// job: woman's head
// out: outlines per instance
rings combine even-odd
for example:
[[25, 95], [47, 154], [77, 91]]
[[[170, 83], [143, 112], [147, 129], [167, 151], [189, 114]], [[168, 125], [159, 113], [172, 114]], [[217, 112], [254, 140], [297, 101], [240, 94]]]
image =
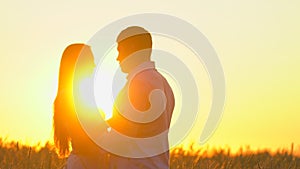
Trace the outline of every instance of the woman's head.
[[69, 152], [69, 146], [71, 139], [69, 126], [73, 126], [77, 124], [76, 116], [73, 105], [74, 105], [73, 94], [72, 95], [74, 85], [79, 82], [80, 79], [87, 77], [91, 75], [95, 66], [94, 61], [93, 55], [90, 46], [83, 44], [72, 44], [67, 47], [64, 51], [61, 59], [59, 73], [58, 90], [56, 98], [54, 102], [54, 114], [53, 118], [54, 140], [55, 144], [61, 156], [66, 156]]
[[94, 62], [94, 58], [90, 47], [84, 44], [70, 44], [64, 51], [61, 60], [59, 74], [59, 86], [58, 90], [62, 90], [71, 89], [73, 85], [76, 81], [73, 81], [76, 79], [91, 75], [93, 70], [95, 66]]

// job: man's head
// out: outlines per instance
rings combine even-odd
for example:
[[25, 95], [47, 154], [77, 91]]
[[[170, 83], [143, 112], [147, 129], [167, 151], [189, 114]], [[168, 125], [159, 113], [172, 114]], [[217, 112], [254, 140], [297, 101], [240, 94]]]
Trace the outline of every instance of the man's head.
[[118, 54], [117, 61], [120, 61], [119, 62], [123, 72], [127, 73], [131, 70], [136, 66], [146, 61], [150, 61], [151, 52], [152, 46], [152, 40], [151, 35], [148, 31], [141, 27], [136, 26], [132, 26], [127, 28], [121, 32], [117, 38], [118, 48], [119, 56]]

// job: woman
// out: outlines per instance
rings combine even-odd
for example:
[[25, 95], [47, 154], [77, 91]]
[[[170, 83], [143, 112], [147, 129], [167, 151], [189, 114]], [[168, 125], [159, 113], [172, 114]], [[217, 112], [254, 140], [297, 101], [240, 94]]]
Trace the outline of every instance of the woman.
[[59, 75], [58, 90], [56, 98], [54, 102], [54, 114], [53, 118], [54, 140], [58, 153], [61, 157], [65, 157], [69, 155], [66, 166], [66, 169], [101, 169], [105, 168], [105, 152], [91, 140], [82, 127], [77, 117], [74, 105], [74, 100], [73, 96], [76, 95], [74, 88], [83, 79], [92, 75], [93, 70], [95, 66], [92, 52], [89, 46], [82, 44], [72, 44], [66, 48], [62, 56], [60, 66]]

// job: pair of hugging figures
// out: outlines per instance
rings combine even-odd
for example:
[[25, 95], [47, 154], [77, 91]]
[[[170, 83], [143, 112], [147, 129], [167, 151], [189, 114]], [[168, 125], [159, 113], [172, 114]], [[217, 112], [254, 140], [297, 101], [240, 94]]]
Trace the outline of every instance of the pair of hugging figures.
[[61, 58], [59, 74], [58, 90], [54, 105], [53, 125], [55, 145], [60, 156], [68, 157], [64, 168], [69, 169], [104, 169], [108, 168], [127, 169], [165, 169], [169, 168], [169, 155], [168, 132], [175, 102], [172, 90], [168, 82], [157, 70], [153, 61], [151, 61], [152, 38], [150, 33], [142, 27], [136, 26], [132, 26], [122, 30], [117, 38], [118, 55], [116, 59], [119, 63], [122, 71], [127, 74], [127, 82], [116, 98], [113, 108], [112, 118], [106, 121], [102, 121], [93, 127], [99, 137], [94, 140], [84, 127], [79, 117], [82, 113], [83, 118], [88, 119], [83, 123], [90, 123], [91, 126], [94, 120], [100, 116], [89, 115], [94, 110], [80, 103], [80, 99], [73, 99], [77, 96], [78, 83], [83, 79], [91, 76], [95, 67], [94, 57], [90, 46], [83, 44], [72, 44], [66, 48]]

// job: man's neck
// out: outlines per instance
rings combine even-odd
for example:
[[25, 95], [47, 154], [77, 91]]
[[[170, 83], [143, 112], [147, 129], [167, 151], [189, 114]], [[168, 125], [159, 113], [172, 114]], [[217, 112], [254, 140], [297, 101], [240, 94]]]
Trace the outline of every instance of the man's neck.
[[135, 76], [137, 74], [145, 70], [150, 69], [155, 69], [155, 63], [152, 61], [146, 61], [142, 63], [137, 66], [129, 72], [127, 76], [127, 80], [129, 80]]

